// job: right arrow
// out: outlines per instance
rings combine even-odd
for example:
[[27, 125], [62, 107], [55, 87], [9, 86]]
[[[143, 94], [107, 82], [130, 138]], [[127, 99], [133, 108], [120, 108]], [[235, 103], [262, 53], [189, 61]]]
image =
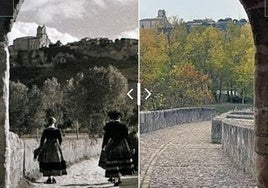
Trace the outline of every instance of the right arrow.
[[145, 90], [148, 94], [145, 99], [146, 100], [151, 96], [151, 92], [148, 92], [150, 91], [145, 88]]

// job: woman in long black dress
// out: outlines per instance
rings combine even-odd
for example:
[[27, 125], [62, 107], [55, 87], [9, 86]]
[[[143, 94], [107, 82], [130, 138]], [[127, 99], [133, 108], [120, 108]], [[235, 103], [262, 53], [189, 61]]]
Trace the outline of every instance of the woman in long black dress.
[[47, 176], [48, 178], [46, 182], [47, 183], [49, 184], [56, 183], [54, 176], [58, 176], [65, 175], [67, 174], [66, 169], [65, 161], [64, 161], [62, 153], [60, 146], [62, 142], [62, 138], [61, 131], [57, 128], [55, 126], [56, 120], [54, 117], [50, 117], [48, 121], [48, 127], [43, 131], [41, 139], [40, 144], [41, 151], [38, 157], [40, 172], [43, 173], [43, 176]]
[[113, 111], [108, 113], [110, 120], [104, 127], [105, 134], [104, 135], [102, 147], [102, 151], [106, 153], [105, 172], [105, 177], [109, 178], [110, 182], [111, 181], [116, 178], [118, 179], [115, 183], [114, 185], [117, 186], [122, 183], [121, 180], [121, 176], [128, 175], [133, 175], [134, 173], [134, 169], [133, 162], [131, 156], [131, 151], [127, 140], [128, 138], [128, 129], [125, 124], [124, 124], [120, 122], [120, 118], [121, 114], [119, 112]]

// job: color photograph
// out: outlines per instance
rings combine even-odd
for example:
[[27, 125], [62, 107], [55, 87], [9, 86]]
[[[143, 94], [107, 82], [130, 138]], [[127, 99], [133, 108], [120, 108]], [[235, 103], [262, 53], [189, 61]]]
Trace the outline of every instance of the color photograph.
[[254, 143], [253, 136], [254, 121], [253, 112], [254, 91], [253, 86], [255, 46], [250, 23], [244, 8], [240, 2], [231, 0], [221, 1], [208, 0], [204, 1], [193, 1], [171, 0], [167, 1], [151, 0], [140, 0], [140, 79], [141, 85], [153, 94], [147, 99], [142, 101], [140, 115], [140, 187], [163, 187], [167, 188], [194, 187], [253, 187], [257, 185], [255, 177], [254, 166], [255, 155], [253, 147]]

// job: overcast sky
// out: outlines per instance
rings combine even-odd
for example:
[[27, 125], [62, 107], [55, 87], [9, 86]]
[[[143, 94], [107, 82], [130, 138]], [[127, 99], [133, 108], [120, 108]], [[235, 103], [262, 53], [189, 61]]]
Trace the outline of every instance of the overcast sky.
[[96, 38], [97, 37], [106, 37], [113, 39], [122, 37], [133, 38], [138, 38], [138, 4], [137, 0], [52, 0], [25, 0], [21, 8], [16, 22], [13, 27], [12, 31], [13, 33], [9, 34], [9, 38], [15, 38], [23, 36], [32, 35], [36, 35], [36, 27], [39, 25], [45, 25], [48, 27], [50, 38], [60, 37], [64, 41], [79, 39], [86, 37]]
[[158, 9], [165, 9], [168, 17], [177, 16], [186, 21], [199, 18], [213, 18], [215, 21], [221, 18], [229, 17], [238, 19], [243, 18], [247, 18], [246, 14], [239, 0], [204, 0], [200, 1], [196, 0], [139, 0], [140, 14], [138, 18], [138, 0], [52, 0], [24, 0], [16, 22], [13, 27], [12, 32], [8, 35], [10, 43], [17, 37], [36, 35], [36, 29], [38, 25], [47, 25], [48, 35], [52, 41], [60, 40], [65, 43], [77, 40], [86, 37], [107, 37], [111, 39], [124, 37], [129, 38], [138, 38], [138, 19], [149, 18], [156, 18]]
[[160, 9], [165, 9], [167, 13], [167, 17], [177, 16], [183, 20], [187, 21], [199, 18], [212, 18], [216, 21], [221, 18], [225, 18], [229, 17], [237, 19], [244, 18], [248, 19], [244, 10], [242, 6], [238, 0], [164, 0], [140, 0], [140, 19], [147, 18], [153, 18], [157, 16], [157, 11]]

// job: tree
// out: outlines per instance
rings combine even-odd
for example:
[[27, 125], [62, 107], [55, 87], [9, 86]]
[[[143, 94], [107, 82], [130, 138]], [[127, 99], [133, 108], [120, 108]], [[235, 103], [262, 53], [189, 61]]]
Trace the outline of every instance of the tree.
[[141, 74], [140, 72], [141, 79], [141, 83], [146, 87], [150, 85], [153, 85], [155, 82], [159, 77], [163, 77], [164, 75], [167, 71], [169, 61], [168, 50], [168, 41], [165, 35], [161, 33], [158, 33], [152, 30], [145, 29], [141, 29], [140, 32], [140, 58]]
[[27, 106], [29, 110], [29, 113], [26, 119], [27, 123], [27, 130], [30, 132], [34, 132], [32, 131], [36, 130], [43, 128], [45, 122], [41, 120], [43, 120], [41, 110], [39, 109], [43, 108], [41, 106], [41, 92], [39, 88], [35, 85], [34, 85], [29, 89], [28, 96], [29, 101], [27, 105]]
[[72, 127], [78, 131], [79, 126], [81, 125], [79, 124], [86, 125], [88, 121], [89, 114], [87, 106], [87, 91], [80, 83], [81, 79], [83, 79], [83, 74], [78, 74], [75, 81], [74, 77], [68, 80], [67, 79], [67, 84], [64, 89], [64, 104], [65, 110], [64, 117], [63, 117], [65, 124], [70, 124], [66, 126]]
[[65, 89], [65, 101], [66, 111], [67, 117], [74, 121], [79, 122], [82, 127], [89, 129], [90, 134], [99, 133], [102, 129], [108, 111], [114, 109], [121, 110], [126, 104], [126, 95], [128, 86], [127, 84], [127, 80], [122, 74], [119, 70], [112, 66], [108, 66], [107, 68], [101, 67], [96, 67], [86, 70], [82, 73], [77, 74], [76, 78], [70, 79]]
[[19, 82], [12, 82], [11, 80], [10, 85], [10, 95], [9, 106], [10, 126], [11, 130], [19, 134], [20, 136], [24, 131], [25, 133], [26, 126], [25, 121], [29, 113], [29, 109], [27, 105], [28, 103], [28, 87], [23, 84]]
[[57, 80], [57, 79], [53, 77], [52, 79], [47, 79], [43, 84], [43, 86], [41, 90], [41, 96], [40, 94], [41, 100], [41, 104], [40, 113], [42, 117], [40, 120], [41, 121], [46, 122], [49, 116], [54, 116], [56, 119], [58, 124], [62, 124], [63, 122], [63, 92], [60, 85]]
[[253, 84], [254, 64], [254, 57], [255, 49], [254, 47], [252, 34], [249, 25], [248, 25], [241, 27], [241, 33], [239, 37], [236, 42], [237, 45], [236, 48], [241, 55], [240, 56], [239, 61], [237, 61], [235, 66], [233, 68], [234, 77], [235, 81], [235, 85], [237, 89], [241, 94], [242, 98], [242, 103], [244, 103], [244, 99], [248, 96], [252, 98], [253, 96]]
[[173, 104], [172, 108], [182, 106], [200, 105], [207, 104], [212, 102], [212, 94], [208, 87], [210, 83], [210, 81], [208, 77], [201, 72], [200, 72], [196, 70], [195, 69], [194, 65], [190, 64], [186, 64], [184, 65], [177, 65], [173, 66], [172, 70], [170, 73], [170, 79], [169, 88], [171, 92], [170, 93], [169, 100], [171, 100], [170, 104]]

